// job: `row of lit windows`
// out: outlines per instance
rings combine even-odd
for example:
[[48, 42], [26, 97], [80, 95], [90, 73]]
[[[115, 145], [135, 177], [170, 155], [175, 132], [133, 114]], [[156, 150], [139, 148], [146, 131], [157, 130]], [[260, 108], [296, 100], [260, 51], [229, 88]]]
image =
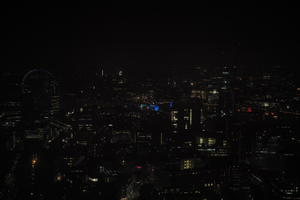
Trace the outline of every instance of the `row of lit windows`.
[[[162, 192], [158, 193], [161, 194], [175, 193], [186, 194], [200, 194], [201, 192], [201, 190], [185, 191], [183, 191], [179, 188], [172, 188], [170, 189], [166, 189]], [[213, 187], [214, 185], [214, 183], [206, 183], [202, 185], [207, 188], [208, 187]]]

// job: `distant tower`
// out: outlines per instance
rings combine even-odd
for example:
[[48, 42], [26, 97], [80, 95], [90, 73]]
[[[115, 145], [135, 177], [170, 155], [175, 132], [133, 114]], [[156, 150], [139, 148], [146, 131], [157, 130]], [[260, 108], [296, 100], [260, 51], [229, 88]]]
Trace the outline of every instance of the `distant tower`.
[[222, 71], [222, 77], [224, 77], [220, 80], [222, 81], [220, 90], [219, 107], [220, 115], [223, 120], [224, 124], [224, 137], [230, 141], [233, 141], [234, 135], [233, 137], [232, 128], [232, 117], [234, 113], [234, 95], [232, 86], [233, 68], [231, 67], [224, 67]]
[[100, 78], [104, 78], [105, 74], [104, 68], [102, 64], [101, 66], [100, 64], [99, 71], [97, 69], [96, 76], [98, 76]]
[[232, 115], [234, 111], [234, 97], [232, 85], [232, 67], [224, 67], [222, 73], [223, 78], [222, 80], [220, 94], [220, 106], [221, 114], [224, 115]]

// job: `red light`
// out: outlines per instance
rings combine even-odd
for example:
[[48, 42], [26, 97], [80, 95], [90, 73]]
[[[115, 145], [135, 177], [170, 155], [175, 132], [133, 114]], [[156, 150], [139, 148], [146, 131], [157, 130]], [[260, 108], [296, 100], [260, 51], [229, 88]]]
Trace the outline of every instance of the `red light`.
[[140, 165], [136, 166], [137, 169], [142, 169], [142, 166], [138, 166]]
[[252, 112], [252, 108], [250, 107], [248, 107], [247, 112]]

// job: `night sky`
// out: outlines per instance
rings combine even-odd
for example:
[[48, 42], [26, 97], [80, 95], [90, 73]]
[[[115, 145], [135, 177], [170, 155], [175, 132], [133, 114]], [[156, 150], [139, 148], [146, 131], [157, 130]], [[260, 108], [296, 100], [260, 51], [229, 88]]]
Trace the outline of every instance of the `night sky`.
[[275, 65], [281, 65], [295, 70], [297, 65], [298, 36], [298, 18], [297, 9], [292, 6], [270, 5], [264, 8], [248, 5], [237, 7], [207, 7], [199, 5], [186, 5], [176, 4], [154, 5], [150, 4], [137, 5], [131, 4], [94, 6], [70, 8], [55, 8], [44, 5], [38, 8], [30, 6], [15, 8], [10, 6], [2, 8], [1, 17], [2, 31], [1, 44], [2, 52], [1, 67], [2, 71], [13, 70], [26, 70], [38, 67], [57, 72], [92, 70], [101, 64], [105, 66], [124, 66], [131, 70], [150, 70], [173, 66], [180, 68], [187, 66], [194, 65], [213, 67], [227, 64], [254, 67], [265, 67]]

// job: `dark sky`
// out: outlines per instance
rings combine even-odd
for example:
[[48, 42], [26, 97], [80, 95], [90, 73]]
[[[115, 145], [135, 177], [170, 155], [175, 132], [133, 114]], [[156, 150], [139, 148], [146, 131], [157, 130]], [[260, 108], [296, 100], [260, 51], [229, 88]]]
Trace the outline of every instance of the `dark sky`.
[[101, 64], [108, 66], [125, 66], [131, 69], [156, 69], [168, 66], [182, 67], [192, 65], [218, 66], [228, 64], [252, 66], [257, 67], [275, 65], [281, 65], [293, 68], [297, 65], [298, 33], [298, 9], [292, 6], [271, 5], [262, 8], [249, 5], [237, 7], [209, 7], [197, 5], [172, 5], [168, 4], [162, 5], [154, 5], [150, 4], [137, 5], [133, 4], [88, 6], [56, 8], [44, 5], [38, 8], [29, 6], [16, 8], [12, 7], [2, 8], [2, 14], [1, 18], [2, 30], [1, 46], [3, 51], [1, 60], [2, 70], [25, 70], [36, 67], [43, 68], [58, 72], [92, 70]]

